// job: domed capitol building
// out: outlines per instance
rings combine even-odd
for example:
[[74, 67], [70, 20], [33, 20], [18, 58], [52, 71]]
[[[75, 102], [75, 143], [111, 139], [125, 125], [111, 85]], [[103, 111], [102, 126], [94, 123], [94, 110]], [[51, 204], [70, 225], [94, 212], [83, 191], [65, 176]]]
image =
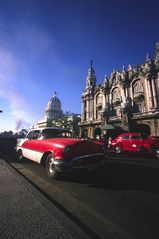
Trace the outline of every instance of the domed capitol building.
[[57, 93], [55, 92], [53, 97], [51, 97], [51, 98], [48, 102], [46, 109], [45, 107], [45, 112], [44, 119], [38, 122], [37, 125], [39, 127], [43, 127], [52, 126], [52, 121], [54, 120], [61, 119], [62, 117], [63, 112], [61, 106], [61, 102], [59, 98], [57, 97]]
[[102, 84], [97, 84], [95, 72], [92, 65], [93, 61], [91, 61], [90, 67], [88, 70], [88, 74], [86, 78], [86, 86], [82, 93], [82, 119], [79, 125], [80, 131], [80, 137], [87, 137], [94, 138], [98, 135], [101, 136], [103, 131], [118, 129], [129, 131], [135, 131], [142, 132], [156, 136], [159, 136], [159, 41], [156, 45], [154, 57], [152, 58], [147, 54], [143, 64], [133, 66], [129, 64], [127, 70], [124, 66], [121, 71], [114, 69], [110, 76], [105, 76]]

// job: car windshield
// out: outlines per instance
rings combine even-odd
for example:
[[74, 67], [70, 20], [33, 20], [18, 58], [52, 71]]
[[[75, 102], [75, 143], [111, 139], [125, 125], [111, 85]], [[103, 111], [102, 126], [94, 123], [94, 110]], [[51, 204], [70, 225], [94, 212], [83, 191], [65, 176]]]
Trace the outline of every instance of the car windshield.
[[44, 139], [51, 138], [58, 138], [56, 137], [65, 138], [71, 138], [72, 136], [72, 135], [71, 131], [64, 130], [60, 129], [44, 129], [41, 134], [41, 138], [46, 138]]

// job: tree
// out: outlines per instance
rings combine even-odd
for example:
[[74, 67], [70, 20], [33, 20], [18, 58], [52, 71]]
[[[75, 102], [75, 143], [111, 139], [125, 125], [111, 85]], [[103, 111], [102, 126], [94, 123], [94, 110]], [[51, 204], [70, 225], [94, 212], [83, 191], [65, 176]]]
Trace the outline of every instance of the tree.
[[0, 133], [0, 136], [5, 137], [10, 137], [8, 138], [13, 137], [14, 137], [14, 133], [10, 130], [11, 131], [5, 131]]
[[24, 138], [26, 135], [28, 131], [26, 129], [22, 129], [21, 131], [15, 133], [14, 136], [16, 138]]
[[52, 127], [63, 128], [64, 128], [68, 129], [72, 131], [74, 137], [78, 137], [79, 135], [78, 121], [79, 123], [81, 120], [81, 115], [79, 114], [75, 114], [69, 111], [64, 112], [62, 118], [55, 120], [52, 121]]

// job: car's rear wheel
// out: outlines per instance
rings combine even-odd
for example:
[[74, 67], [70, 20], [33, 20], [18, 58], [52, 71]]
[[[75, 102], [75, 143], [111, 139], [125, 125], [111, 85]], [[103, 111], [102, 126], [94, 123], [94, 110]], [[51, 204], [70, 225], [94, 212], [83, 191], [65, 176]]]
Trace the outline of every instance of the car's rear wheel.
[[59, 177], [59, 173], [57, 171], [56, 166], [54, 162], [55, 161], [54, 156], [52, 153], [48, 155], [46, 159], [46, 167], [47, 175], [51, 178], [57, 179]]
[[155, 151], [155, 157], [159, 159], [159, 148], [156, 148]]
[[17, 154], [17, 158], [19, 162], [22, 162], [24, 160], [24, 156], [23, 155], [22, 150], [18, 150]]
[[120, 145], [116, 145], [115, 147], [115, 151], [118, 155], [119, 154], [122, 152], [122, 149]]
[[145, 153], [149, 151], [143, 146], [140, 147], [140, 152], [143, 153]]

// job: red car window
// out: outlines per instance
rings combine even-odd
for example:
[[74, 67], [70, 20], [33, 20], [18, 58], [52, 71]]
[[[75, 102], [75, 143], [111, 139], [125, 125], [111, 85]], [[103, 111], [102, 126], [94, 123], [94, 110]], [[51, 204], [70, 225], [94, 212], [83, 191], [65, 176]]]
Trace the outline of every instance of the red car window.
[[47, 139], [50, 138], [56, 138], [60, 137], [61, 139], [61, 137], [66, 138], [64, 137], [69, 138], [73, 137], [72, 136], [72, 133], [69, 131], [58, 129], [44, 129], [41, 134], [42, 137]]
[[132, 138], [130, 139], [140, 139], [140, 136], [136, 135], [134, 135], [130, 137]]
[[126, 135], [122, 137], [122, 140], [128, 140], [129, 139], [129, 135]]

